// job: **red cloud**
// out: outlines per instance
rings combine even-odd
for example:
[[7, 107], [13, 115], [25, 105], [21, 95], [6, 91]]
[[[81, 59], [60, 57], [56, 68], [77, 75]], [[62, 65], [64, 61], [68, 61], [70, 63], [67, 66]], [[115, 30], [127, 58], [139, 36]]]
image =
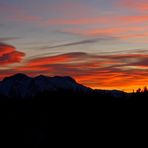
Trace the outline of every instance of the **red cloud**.
[[146, 0], [139, 0], [141, 1], [137, 0], [123, 0], [125, 1], [121, 1], [120, 4], [122, 6], [127, 8], [131, 8], [139, 11], [144, 11], [148, 10], [148, 1]]
[[76, 59], [75, 54], [77, 56], [77, 54], [75, 53], [71, 54], [64, 54], [55, 56], [47, 57], [43, 57], [35, 59], [29, 61], [28, 66], [36, 66], [45, 65], [52, 64], [61, 63], [74, 61], [73, 60], [75, 57]]
[[67, 19], [62, 18], [58, 19], [60, 18], [53, 19], [49, 19], [46, 21], [42, 21], [42, 25], [44, 26], [53, 25], [88, 25], [105, 24], [110, 23], [110, 25], [120, 25], [120, 26], [122, 25], [142, 23], [148, 21], [148, 15], [141, 15], [137, 14], [139, 15], [114, 15], [116, 16], [111, 15], [105, 16], [91, 17], [83, 18], [85, 17], [81, 18], [79, 18], [73, 19], [75, 18]]
[[109, 36], [116, 35], [121, 35], [123, 33], [129, 33], [130, 31], [135, 32], [140, 31], [144, 31], [148, 29], [148, 27], [146, 26], [129, 26], [125, 27], [118, 27], [114, 28], [114, 27], [103, 28], [89, 29], [86, 30], [82, 29], [84, 30], [76, 29], [66, 29], [60, 32], [72, 33], [73, 34], [77, 34], [91, 36], [104, 35], [108, 35], [106, 36], [111, 35]]
[[[116, 39], [125, 40], [129, 42], [134, 42], [138, 43], [138, 42], [142, 43], [146, 43], [148, 34], [147, 32], [148, 30], [148, 26], [128, 26], [124, 27], [120, 26], [115, 28], [113, 27], [100, 28], [90, 29], [92, 28], [88, 29], [81, 29], [73, 28], [69, 29], [61, 30], [61, 32], [72, 34], [87, 36], [93, 37], [102, 36], [105, 38], [103, 39], [109, 39], [110, 36], [110, 39]], [[139, 39], [135, 41], [134, 39]], [[131, 40], [128, 39], [133, 39]]]
[[34, 59], [28, 61], [24, 66], [16, 67], [15, 72], [21, 72], [26, 73], [32, 76], [33, 76], [41, 74], [52, 76], [50, 75], [68, 75], [73, 77], [79, 82], [83, 84], [93, 88], [112, 89], [123, 89], [127, 91], [132, 91], [131, 88], [135, 88], [135, 89], [140, 86], [145, 86], [148, 81], [147, 76], [148, 72], [147, 67], [147, 61], [148, 55], [147, 53], [143, 53], [137, 52], [136, 54], [128, 53], [130, 54], [98, 55], [93, 55], [85, 53], [69, 53], [55, 56], [38, 58]]
[[13, 46], [2, 43], [0, 43], [0, 62], [1, 66], [2, 66], [15, 63], [20, 62], [25, 55], [23, 52], [17, 51], [16, 50], [14, 46], [13, 48]]

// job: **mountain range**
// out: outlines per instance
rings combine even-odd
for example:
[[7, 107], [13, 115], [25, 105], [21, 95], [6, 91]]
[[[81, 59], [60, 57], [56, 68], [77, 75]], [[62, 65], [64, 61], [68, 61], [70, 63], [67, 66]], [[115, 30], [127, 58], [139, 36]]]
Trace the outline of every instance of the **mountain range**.
[[0, 80], [0, 95], [12, 98], [20, 98], [33, 97], [41, 93], [48, 92], [56, 93], [61, 92], [70, 92], [77, 93], [90, 94], [95, 93], [104, 95], [108, 94], [116, 98], [119, 98], [126, 94], [126, 93], [121, 91], [115, 90], [94, 90], [88, 87], [82, 85], [76, 82], [72, 77], [66, 76], [58, 76], [52, 77], [40, 75], [35, 77], [30, 77], [24, 74], [19, 73], [9, 77], [5, 77], [1, 82]]
[[[137, 116], [141, 117], [143, 115], [147, 121], [147, 117], [148, 91], [143, 92], [127, 93], [121, 91], [115, 90], [94, 90], [88, 87], [82, 85], [77, 82], [72, 77], [66, 76], [59, 76], [51, 77], [42, 75], [34, 77], [30, 77], [24, 74], [19, 73], [9, 77], [5, 77], [0, 83], [0, 110], [1, 126], [0, 130], [2, 139], [1, 140], [5, 144], [10, 143], [11, 145], [15, 143], [22, 144], [38, 147], [39, 144], [50, 144], [51, 138], [58, 133], [61, 133], [60, 137], [64, 137], [66, 127], [68, 132], [67, 134], [76, 132], [76, 136], [80, 132], [82, 128], [84, 133], [88, 132], [88, 127], [95, 132], [99, 126], [99, 131], [100, 135], [106, 134], [108, 130], [112, 129], [111, 136], [114, 131], [115, 127], [119, 124], [118, 130], [126, 125], [128, 126], [129, 121], [133, 118], [137, 120]], [[120, 126], [119, 121], [121, 120], [124, 126]], [[100, 133], [100, 129], [102, 129], [102, 133]], [[134, 122], [132, 126], [136, 123]], [[51, 133], [52, 129], [54, 131]]]

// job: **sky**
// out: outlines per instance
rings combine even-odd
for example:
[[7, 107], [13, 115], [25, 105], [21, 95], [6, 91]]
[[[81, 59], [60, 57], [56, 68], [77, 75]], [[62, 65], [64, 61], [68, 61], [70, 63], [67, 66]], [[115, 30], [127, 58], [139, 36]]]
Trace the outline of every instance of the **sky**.
[[0, 0], [0, 79], [16, 73], [24, 73], [30, 76], [44, 75], [53, 76], [70, 76], [76, 79], [79, 83], [95, 89], [116, 89], [126, 91], [132, 91], [137, 88], [147, 86], [148, 84], [148, 4], [148, 0]]

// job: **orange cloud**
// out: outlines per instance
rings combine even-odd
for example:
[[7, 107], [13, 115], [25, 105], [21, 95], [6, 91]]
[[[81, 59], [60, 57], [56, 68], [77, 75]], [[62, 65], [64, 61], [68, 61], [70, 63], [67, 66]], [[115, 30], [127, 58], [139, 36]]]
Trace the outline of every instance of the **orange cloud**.
[[134, 16], [124, 16], [120, 18], [119, 17], [119, 22], [120, 20], [124, 22], [125, 20], [127, 24], [128, 23], [140, 23], [147, 22], [148, 20], [148, 15], [138, 15]]
[[124, 7], [131, 8], [136, 9], [134, 10], [144, 11], [148, 10], [148, 1], [146, 0], [139, 0], [141, 1], [137, 0], [123, 0], [125, 1], [121, 1], [120, 4], [120, 5]]
[[148, 35], [147, 30], [148, 30], [148, 26], [127, 26], [125, 27], [118, 27], [114, 28], [114, 27], [103, 28], [87, 29], [69, 29], [61, 30], [61, 32], [72, 34], [74, 34], [93, 37], [101, 36], [107, 39], [108, 39], [110, 38], [108, 37], [113, 37], [109, 39], [115, 39], [127, 40], [128, 42], [132, 42], [128, 39], [134, 39], [136, 38], [141, 39], [143, 40], [135, 41], [136, 42], [141, 42], [146, 43]]
[[60, 18], [52, 19], [48, 19], [47, 21], [43, 21], [42, 24], [43, 26], [54, 25], [89, 25], [106, 24], [110, 23], [110, 25], [120, 25], [120, 26], [132, 24], [136, 24], [146, 22], [148, 21], [148, 15], [143, 15], [140, 14], [136, 15], [114, 15], [116, 16], [111, 15], [105, 16], [107, 15], [95, 17], [80, 18], [74, 19], [76, 18], [64, 19], [65, 18], [60, 19], [62, 18], [58, 19]]
[[13, 48], [13, 46], [2, 43], [0, 43], [0, 62], [1, 66], [2, 66], [6, 65], [20, 62], [25, 55], [23, 52], [17, 51], [16, 50], [14, 46]]
[[83, 29], [66, 29], [60, 32], [70, 33], [84, 35], [92, 36], [103, 35], [121, 35], [122, 33], [135, 32], [140, 31], [144, 31], [148, 29], [148, 27], [146, 26], [140, 26], [142, 27], [138, 26], [130, 26], [126, 27], [119, 27], [113, 28], [115, 27], [103, 28], [89, 29], [83, 30], [85, 29], [81, 30]]
[[46, 65], [51, 64], [61, 63], [70, 62], [74, 60], [74, 59], [78, 59], [77, 56], [83, 56], [83, 53], [68, 53], [70, 54], [65, 54], [59, 55], [48, 57], [43, 57], [35, 59], [30, 60], [28, 64], [28, 66], [37, 66], [44, 65], [48, 64]]

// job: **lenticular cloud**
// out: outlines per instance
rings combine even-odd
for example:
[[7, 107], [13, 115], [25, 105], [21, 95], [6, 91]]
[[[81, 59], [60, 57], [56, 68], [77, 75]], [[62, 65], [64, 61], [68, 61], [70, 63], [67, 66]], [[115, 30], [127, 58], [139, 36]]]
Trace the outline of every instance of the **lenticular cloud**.
[[21, 52], [16, 50], [16, 48], [10, 45], [2, 43], [0, 43], [0, 62], [1, 66], [15, 63], [20, 62], [25, 55], [25, 53]]

